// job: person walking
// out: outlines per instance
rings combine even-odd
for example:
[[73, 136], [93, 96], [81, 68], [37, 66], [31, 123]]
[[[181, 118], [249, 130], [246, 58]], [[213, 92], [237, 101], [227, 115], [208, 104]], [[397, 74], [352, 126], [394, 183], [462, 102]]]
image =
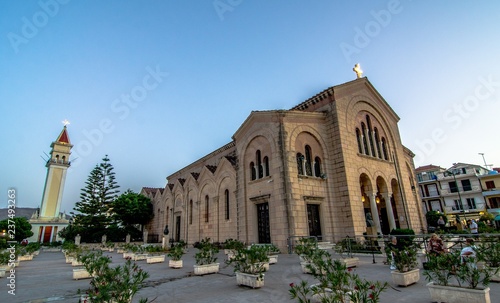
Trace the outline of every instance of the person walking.
[[476, 261], [476, 248], [474, 244], [474, 240], [471, 238], [467, 238], [466, 241], [466, 245], [461, 251], [460, 257], [461, 259], [461, 264], [464, 265], [464, 264], [471, 267], [472, 268], [477, 268]]
[[478, 226], [475, 220], [473, 219], [472, 219], [469, 226], [470, 232], [470, 233], [476, 237], [477, 237], [478, 233]]

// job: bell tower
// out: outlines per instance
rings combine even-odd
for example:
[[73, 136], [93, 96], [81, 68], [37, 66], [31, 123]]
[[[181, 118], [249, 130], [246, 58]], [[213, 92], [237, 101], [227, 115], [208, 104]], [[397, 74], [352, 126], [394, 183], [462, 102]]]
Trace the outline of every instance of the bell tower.
[[33, 236], [29, 240], [43, 243], [48, 242], [59, 241], [57, 233], [69, 224], [69, 220], [64, 215], [60, 213], [60, 209], [62, 202], [63, 193], [67, 171], [70, 166], [70, 157], [72, 146], [68, 135], [67, 126], [70, 123], [65, 119], [63, 129], [55, 141], [51, 143], [51, 147], [50, 156], [46, 163], [47, 173], [42, 198], [41, 205], [38, 211], [34, 213], [29, 221], [32, 225]]

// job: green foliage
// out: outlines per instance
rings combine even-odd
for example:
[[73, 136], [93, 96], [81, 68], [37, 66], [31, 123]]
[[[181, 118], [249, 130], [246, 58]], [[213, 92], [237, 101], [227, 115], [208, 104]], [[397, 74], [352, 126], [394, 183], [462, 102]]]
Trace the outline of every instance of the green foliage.
[[314, 251], [317, 247], [317, 240], [314, 238], [302, 238], [298, 239], [297, 244], [294, 248], [294, 252], [300, 256], [306, 261], [310, 261], [314, 252]]
[[396, 269], [400, 272], [407, 272], [417, 268], [418, 264], [417, 259], [417, 248], [414, 246], [410, 246], [403, 249], [391, 249], [394, 257], [394, 262]]
[[312, 274], [318, 283], [311, 286], [307, 281], [302, 281], [297, 285], [291, 282], [289, 291], [291, 299], [295, 299], [301, 303], [312, 302], [312, 297], [320, 298], [320, 302], [324, 303], [333, 302], [368, 302], [372, 303], [379, 302], [380, 298], [380, 293], [386, 289], [388, 285], [387, 282], [382, 283], [378, 282], [372, 282], [361, 278], [350, 269], [348, 269], [344, 263], [338, 260], [332, 260], [330, 255], [327, 251], [316, 248], [310, 255], [312, 256], [311, 262], [308, 266]]
[[429, 226], [437, 227], [438, 226], [437, 222], [439, 218], [440, 217], [442, 216], [446, 224], [448, 220], [446, 216], [442, 213], [437, 211], [428, 211], [425, 216], [426, 216], [427, 224]]
[[9, 263], [10, 257], [10, 252], [8, 251], [2, 251], [4, 252], [0, 252], [0, 265], [7, 265]]
[[40, 249], [41, 245], [40, 243], [36, 242], [31, 242], [33, 243], [28, 243], [25, 247], [27, 253], [30, 254], [31, 254]]
[[478, 269], [474, 262], [462, 264], [460, 260], [460, 250], [435, 256], [430, 256], [428, 263], [428, 269], [424, 270], [424, 275], [428, 281], [432, 281], [436, 284], [446, 286], [451, 285], [450, 280], [452, 276], [455, 276], [459, 287], [476, 288], [480, 285], [488, 286], [489, 285], [491, 273], [488, 267], [482, 269]]
[[477, 256], [478, 260], [483, 261], [490, 267], [499, 268], [500, 266], [500, 242], [498, 237], [482, 237], [482, 238], [477, 248]]
[[[7, 219], [0, 221], [0, 231], [5, 229], [5, 231], [9, 230], [9, 220], [11, 224], [13, 220], [14, 222], [15, 233], [13, 234], [16, 238], [7, 240], [14, 240], [18, 242], [20, 242], [24, 239], [31, 237], [33, 234], [32, 230], [32, 226], [29, 222], [25, 217], [15, 217], [12, 219]], [[7, 234], [8, 237], [11, 234]]]
[[196, 265], [205, 265], [215, 263], [217, 259], [216, 255], [219, 251], [218, 247], [213, 243], [210, 242], [210, 238], [206, 238], [202, 240], [201, 240], [198, 247], [199, 251], [194, 255], [195, 259]]
[[110, 223], [111, 219], [109, 213], [110, 206], [117, 197], [119, 187], [115, 180], [115, 174], [109, 159], [106, 155], [100, 164], [95, 166], [91, 172], [86, 182], [86, 186], [81, 190], [80, 199], [75, 205], [74, 209], [77, 213], [74, 216], [74, 225], [78, 227], [83, 242], [96, 242], [100, 241], [105, 229]]
[[227, 238], [223, 244], [224, 249], [229, 249], [236, 250], [244, 248], [245, 245], [244, 244], [242, 241], [230, 238], [228, 240]]
[[113, 219], [118, 223], [125, 226], [130, 225], [138, 224], [143, 225], [147, 224], [154, 216], [153, 206], [150, 199], [143, 195], [128, 190], [118, 197], [112, 204]]
[[[148, 278], [149, 274], [145, 271], [139, 268], [137, 264], [129, 259], [122, 265], [111, 267], [111, 260], [108, 256], [103, 256], [101, 251], [96, 251], [84, 255], [81, 259], [86, 270], [93, 275], [90, 284], [90, 288], [88, 291], [90, 302], [106, 302], [127, 303], [132, 301], [132, 299], [138, 291], [144, 280]], [[147, 302], [147, 299], [142, 299], [141, 302]]]
[[269, 258], [267, 254], [267, 249], [264, 247], [255, 245], [248, 248], [244, 248], [237, 250], [233, 258], [226, 261], [227, 264], [234, 266], [234, 271], [244, 273], [250, 274], [259, 275], [262, 280], [263, 276], [263, 272], [265, 272], [265, 263], [269, 262]]
[[397, 237], [398, 245], [403, 249], [413, 246], [414, 237], [415, 233], [412, 229], [393, 229], [389, 234]]
[[185, 250], [186, 244], [182, 242], [183, 243], [176, 243], [172, 245], [167, 254], [168, 258], [169, 256], [173, 261], [177, 261], [181, 260], [182, 256], [185, 254]]

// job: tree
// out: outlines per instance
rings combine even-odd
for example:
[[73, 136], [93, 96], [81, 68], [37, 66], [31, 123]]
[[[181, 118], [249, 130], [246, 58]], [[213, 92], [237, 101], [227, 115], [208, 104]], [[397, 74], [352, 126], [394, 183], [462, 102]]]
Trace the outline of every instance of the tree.
[[100, 240], [100, 238], [105, 232], [106, 227], [111, 223], [111, 217], [109, 211], [111, 205], [117, 197], [119, 187], [115, 180], [115, 175], [113, 168], [107, 155], [102, 160], [103, 162], [93, 168], [85, 184], [87, 185], [81, 190], [80, 201], [75, 204], [74, 210], [79, 213], [74, 214], [74, 224], [76, 228], [82, 231], [81, 237], [83, 241], [91, 242]]
[[117, 198], [112, 204], [112, 208], [113, 218], [120, 224], [124, 226], [128, 226], [137, 224], [144, 225], [148, 223], [154, 216], [153, 206], [151, 200], [147, 197], [143, 195], [128, 190]]
[[11, 233], [7, 233], [7, 240], [9, 241], [14, 240], [20, 243], [23, 239], [31, 237], [33, 234], [32, 230], [32, 226], [26, 218], [22, 217], [16, 217], [12, 219], [7, 219], [0, 221], [0, 230], [6, 230], [4, 231], [13, 230], [8, 225], [12, 225], [12, 221], [14, 221], [15, 233], [13, 233], [14, 239], [10, 238]]

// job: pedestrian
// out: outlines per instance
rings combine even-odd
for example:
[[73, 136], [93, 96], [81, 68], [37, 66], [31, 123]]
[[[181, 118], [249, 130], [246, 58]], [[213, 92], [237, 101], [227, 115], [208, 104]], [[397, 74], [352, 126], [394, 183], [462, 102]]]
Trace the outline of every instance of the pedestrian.
[[439, 238], [437, 234], [433, 233], [430, 238], [428, 242], [427, 249], [428, 254], [431, 256], [437, 256], [445, 253], [446, 251], [444, 245], [444, 244], [441, 238]]
[[467, 238], [466, 241], [466, 245], [461, 251], [460, 257], [461, 259], [461, 264], [464, 265], [464, 264], [471, 267], [472, 268], [477, 268], [476, 261], [476, 248], [474, 244], [474, 240], [471, 238]]
[[478, 233], [478, 226], [475, 220], [473, 219], [472, 219], [469, 226], [470, 232], [470, 233], [476, 237], [477, 237]]
[[400, 247], [399, 243], [398, 242], [397, 237], [393, 236], [391, 237], [391, 241], [388, 245], [391, 255], [391, 260], [390, 269], [393, 270], [397, 269], [395, 263], [395, 251], [399, 251]]
[[445, 226], [445, 222], [443, 217], [441, 215], [437, 221], [437, 224], [439, 228], [439, 229], [444, 230]]

